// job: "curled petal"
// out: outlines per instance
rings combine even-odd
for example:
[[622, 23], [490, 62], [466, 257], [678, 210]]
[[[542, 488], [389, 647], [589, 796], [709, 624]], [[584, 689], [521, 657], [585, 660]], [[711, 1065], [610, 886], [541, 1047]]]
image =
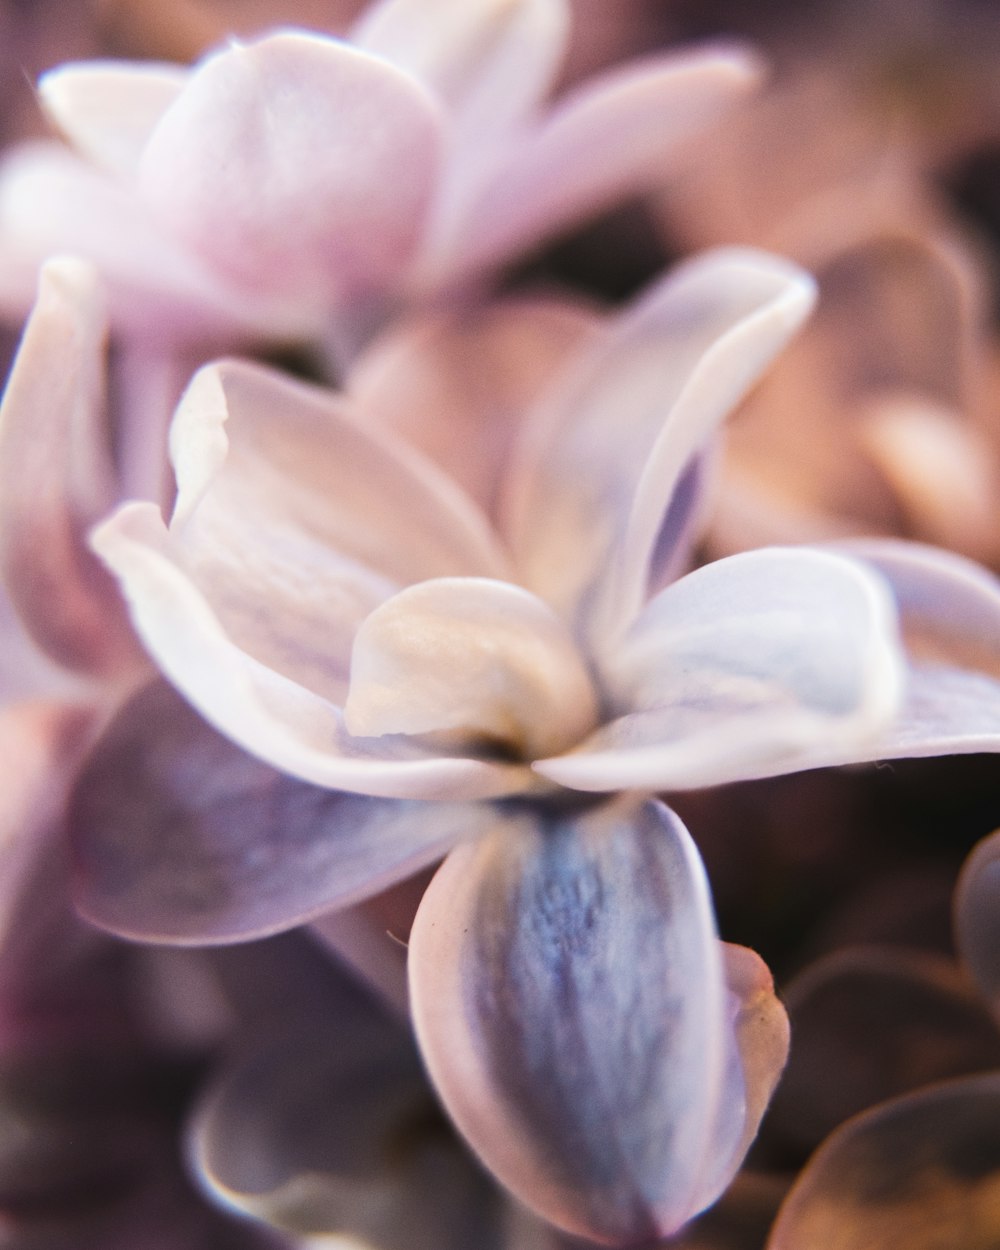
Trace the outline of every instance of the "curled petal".
[[566, 625], [541, 600], [509, 583], [468, 578], [434, 580], [409, 588], [380, 606], [363, 624], [356, 635], [351, 665], [351, 685], [343, 715], [351, 733], [361, 736], [389, 734], [443, 734], [461, 744], [497, 744], [527, 759], [571, 746], [592, 728], [597, 718], [597, 698], [587, 670]]
[[580, 615], [599, 634], [628, 623], [643, 601], [657, 542], [670, 499], [689, 462], [806, 316], [813, 298], [811, 281], [799, 270], [760, 252], [721, 250], [682, 264], [611, 325], [598, 341], [579, 356], [536, 408], [512, 472], [506, 523], [522, 582], [568, 616]]
[[147, 62], [90, 61], [63, 65], [41, 76], [38, 89], [45, 111], [83, 156], [112, 173], [127, 176], [135, 174], [147, 140], [166, 110], [177, 98], [189, 78], [188, 70], [180, 66]]
[[366, 897], [441, 857], [453, 844], [486, 826], [486, 810], [480, 805], [415, 803], [340, 793], [304, 784], [265, 766], [216, 733], [167, 686], [157, 682], [127, 703], [95, 749], [75, 788], [68, 816], [77, 859], [77, 904], [90, 921], [128, 937], [165, 942], [200, 943], [241, 940], [288, 928], [332, 908]]
[[365, 423], [337, 398], [249, 363], [232, 361], [205, 368], [195, 376], [176, 413], [169, 440], [179, 488], [170, 530], [172, 552], [218, 615], [233, 641], [265, 664], [340, 703], [346, 690], [347, 665], [356, 628], [374, 607], [407, 582], [438, 576], [503, 573], [504, 559], [482, 515], [433, 466]]
[[451, 853], [425, 893], [410, 936], [410, 989], [417, 1036], [434, 1083], [459, 1128], [489, 1168], [528, 1206], [567, 1231], [609, 1243], [629, 1244], [674, 1231], [697, 1211], [707, 1175], [715, 1171], [715, 1132], [727, 1058], [722, 967], [703, 870], [689, 835], [671, 811], [656, 803], [629, 799], [579, 812], [500, 810], [491, 836]]
[[588, 790], [625, 788], [684, 789], [812, 767], [816, 752], [871, 744], [896, 714], [902, 689], [902, 671], [892, 602], [883, 584], [859, 563], [809, 548], [774, 548], [739, 555], [706, 565], [665, 589], [647, 606], [605, 667], [619, 715], [572, 754], [535, 764], [538, 772], [562, 784]]
[[120, 579], [137, 631], [165, 674], [212, 725], [231, 740], [278, 769], [316, 785], [370, 795], [454, 800], [515, 792], [531, 784], [525, 770], [498, 762], [444, 757], [405, 741], [383, 739], [373, 744], [351, 739], [343, 728], [337, 706], [251, 657], [228, 636], [208, 602], [178, 562], [157, 508], [139, 504], [124, 507], [91, 535], [94, 547]]
[[114, 503], [115, 485], [107, 439], [104, 385], [105, 316], [93, 272], [81, 262], [63, 258], [49, 262], [42, 273], [37, 304], [30, 319], [0, 409], [0, 557], [7, 588], [31, 635], [48, 654], [67, 667], [100, 676], [120, 675], [142, 663], [118, 590], [86, 544], [87, 529]]
[[983, 996], [993, 1012], [1000, 1018], [1000, 829], [981, 840], [973, 850], [963, 867], [955, 893], [954, 910], [956, 942], [963, 960], [974, 976]]
[[149, 139], [140, 166], [140, 184], [146, 200], [166, 228], [215, 269], [240, 285], [292, 294], [321, 312], [333, 300], [368, 293], [393, 277], [408, 258], [417, 237], [436, 174], [440, 121], [435, 104], [417, 82], [385, 62], [331, 38], [288, 30], [248, 44], [235, 43], [202, 61]]
[[502, 134], [544, 98], [558, 69], [568, 32], [569, 18], [567, 0], [383, 0], [369, 9], [355, 26], [351, 38], [355, 46], [384, 57], [432, 88], [449, 108], [453, 144], [469, 138], [480, 144], [497, 132]]
[[506, 253], [546, 237], [643, 188], [660, 184], [683, 146], [709, 127], [760, 81], [760, 66], [753, 56], [737, 46], [716, 46], [663, 56], [606, 73], [565, 96], [535, 129], [514, 136], [495, 162], [457, 171], [439, 206], [423, 261], [424, 272], [451, 276], [499, 261]]
[[963, 1250], [993, 1250], [1000, 1234], [1000, 1075], [994, 1074], [951, 1081], [885, 1103], [843, 1125], [814, 1155], [780, 1210], [766, 1250], [810, 1250], [834, 1246], [841, 1250], [877, 1250], [889, 1246], [906, 1246], [908, 1250], [936, 1250], [944, 1246], [961, 1246]]
[[724, 942], [722, 950], [732, 1023], [732, 1052], [715, 1132], [717, 1146], [713, 1160], [714, 1168], [707, 1168], [697, 1208], [706, 1208], [716, 1201], [731, 1183], [756, 1135], [788, 1058], [790, 1037], [788, 1015], [775, 993], [773, 979], [762, 959], [750, 949]]

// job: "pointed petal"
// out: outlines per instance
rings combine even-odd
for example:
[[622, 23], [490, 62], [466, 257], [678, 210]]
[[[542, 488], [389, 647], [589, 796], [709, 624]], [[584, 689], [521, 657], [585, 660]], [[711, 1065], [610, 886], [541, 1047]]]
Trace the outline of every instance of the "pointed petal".
[[615, 321], [595, 346], [581, 355], [537, 408], [524, 435], [520, 463], [513, 468], [508, 510], [510, 539], [522, 583], [547, 598], [565, 616], [583, 612], [596, 630], [627, 623], [641, 605], [657, 540], [670, 499], [688, 463], [805, 317], [813, 300], [812, 282], [799, 270], [763, 253], [720, 249], [678, 267]]
[[663, 183], [681, 148], [712, 125], [760, 82], [760, 67], [755, 57], [741, 47], [720, 45], [634, 63], [592, 79], [564, 98], [536, 128], [514, 137], [494, 162], [455, 171], [438, 211], [423, 263], [425, 273], [452, 276], [501, 261], [506, 255], [530, 245], [643, 189]]
[[506, 472], [511, 446], [531, 405], [571, 355], [598, 334], [599, 319], [588, 307], [563, 300], [522, 297], [493, 301], [477, 312], [415, 319], [382, 336], [353, 364], [347, 383], [349, 394], [368, 417], [395, 431], [446, 471], [490, 516], [495, 515], [499, 488]]
[[351, 41], [357, 47], [383, 57], [427, 85], [447, 104], [455, 142], [488, 143], [492, 135], [503, 133], [544, 99], [559, 67], [569, 29], [569, 11], [565, 0], [387, 0], [371, 6], [352, 30]]
[[944, 1246], [961, 1246], [963, 1250], [993, 1250], [1000, 1235], [1000, 1075], [993, 1074], [948, 1082], [887, 1102], [848, 1122], [824, 1143], [801, 1175], [780, 1210], [767, 1250], [809, 1250], [836, 1245], [839, 1250], [868, 1250], [889, 1246], [906, 1246], [908, 1250], [936, 1250]]
[[629, 1243], [673, 1231], [691, 1215], [709, 1155], [725, 1060], [722, 969], [703, 869], [681, 822], [661, 805], [631, 799], [576, 814], [498, 812], [496, 829], [487, 839], [452, 852], [430, 885], [417, 914], [410, 941], [411, 998], [417, 1035], [432, 1078], [453, 1119], [487, 1166], [527, 1205], [561, 1228], [596, 1240]]
[[572, 754], [536, 763], [535, 770], [561, 784], [584, 789], [684, 789], [811, 768], [817, 750], [856, 749], [874, 743], [896, 714], [903, 689], [902, 661], [892, 601], [884, 585], [859, 562], [809, 548], [775, 548], [745, 553], [706, 565], [665, 589], [651, 602], [605, 664], [606, 682], [619, 715]]
[[43, 75], [38, 84], [39, 96], [47, 114], [82, 155], [112, 173], [129, 177], [136, 172], [146, 141], [166, 110], [177, 98], [189, 78], [189, 71], [181, 66], [143, 62], [95, 61], [65, 64]]
[[213, 730], [171, 689], [159, 681], [138, 694], [122, 709], [93, 752], [74, 790], [69, 818], [78, 869], [77, 904], [87, 919], [108, 930], [140, 940], [199, 944], [242, 940], [289, 928], [330, 909], [373, 894], [441, 857], [452, 845], [486, 827], [487, 810], [483, 805], [429, 804], [369, 798], [312, 787], [273, 770], [239, 750]]
[[143, 663], [117, 588], [85, 542], [88, 527], [112, 505], [116, 494], [106, 424], [104, 385], [105, 319], [94, 273], [83, 263], [61, 258], [47, 264], [40, 280], [38, 300], [27, 327], [0, 408], [0, 561], [8, 591], [33, 639], [63, 666], [106, 677], [126, 673]]
[[203, 60], [151, 136], [139, 167], [143, 196], [163, 224], [208, 263], [240, 285], [292, 294], [318, 311], [331, 301], [369, 292], [394, 278], [414, 247], [436, 174], [440, 121], [435, 104], [417, 82], [385, 62], [332, 38], [289, 30], [248, 44], [235, 44]]
[[373, 744], [351, 739], [342, 726], [338, 708], [328, 700], [260, 663], [231, 640], [203, 595], [179, 564], [157, 508], [139, 504], [125, 507], [92, 534], [92, 545], [120, 579], [138, 633], [166, 676], [214, 727], [234, 742], [276, 768], [315, 785], [369, 795], [456, 800], [515, 792], [531, 783], [523, 768], [483, 760], [447, 758], [391, 738]]
[[344, 711], [345, 724], [354, 735], [435, 734], [466, 750], [498, 745], [524, 759], [565, 749], [581, 739], [597, 722], [597, 697], [582, 658], [564, 623], [540, 600], [523, 589], [503, 582], [467, 578], [433, 580], [411, 587], [380, 606], [362, 624], [356, 636], [351, 661], [351, 685]]
[[336, 702], [342, 702], [354, 632], [371, 610], [406, 582], [447, 575], [502, 574], [505, 561], [483, 517], [443, 476], [402, 445], [362, 422], [337, 397], [246, 362], [229, 361], [197, 373], [177, 410], [169, 439], [179, 490], [170, 530], [174, 556], [215, 611], [233, 641], [264, 664]]
[[982, 995], [996, 1017], [1000, 1020], [1000, 829], [978, 842], [963, 866], [955, 892], [954, 905], [954, 922], [956, 943], [963, 961], [974, 977]]

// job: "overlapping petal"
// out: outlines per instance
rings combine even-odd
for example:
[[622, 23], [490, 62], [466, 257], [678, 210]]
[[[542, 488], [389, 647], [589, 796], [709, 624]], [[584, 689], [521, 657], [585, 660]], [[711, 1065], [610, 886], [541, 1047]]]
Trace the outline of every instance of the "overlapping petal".
[[454, 741], [459, 749], [492, 749], [526, 759], [571, 747], [597, 723], [598, 698], [586, 667], [566, 626], [542, 600], [511, 584], [483, 579], [432, 579], [406, 590], [380, 606], [363, 622], [355, 637], [351, 663], [351, 684], [345, 708], [345, 722], [354, 735], [427, 734]]
[[614, 712], [619, 713], [572, 754], [536, 763], [536, 771], [562, 784], [588, 790], [629, 788], [684, 789], [811, 767], [815, 751], [871, 745], [896, 714], [902, 687], [894, 609], [886, 587], [859, 563], [809, 548], [773, 548], [712, 562], [665, 589], [651, 601], [603, 665]]
[[441, 857], [453, 844], [490, 827], [489, 812], [483, 804], [425, 804], [332, 792], [291, 779], [251, 757], [214, 731], [166, 684], [155, 683], [135, 696], [118, 714], [91, 755], [73, 792], [68, 823], [75, 850], [77, 904], [89, 920], [122, 935], [149, 941], [201, 944], [241, 940], [288, 928], [322, 912], [368, 896]]
[[171, 234], [239, 286], [291, 293], [319, 314], [333, 293], [336, 298], [367, 295], [406, 264], [418, 238], [437, 173], [441, 122], [437, 104], [418, 82], [387, 62], [334, 39], [289, 30], [249, 44], [234, 44], [202, 61], [150, 136], [140, 161], [139, 180], [144, 198]]
[[203, 594], [179, 564], [168, 533], [155, 506], [138, 504], [124, 507], [92, 535], [92, 543], [121, 582], [138, 633], [163, 672], [213, 726], [236, 743], [274, 767], [315, 785], [384, 797], [456, 800], [515, 792], [530, 785], [525, 768], [488, 760], [442, 756], [399, 738], [379, 739], [375, 751], [368, 742], [351, 739], [344, 729], [338, 706], [255, 659], [229, 637]]
[[411, 998], [418, 1038], [435, 1085], [459, 1128], [490, 1168], [523, 1202], [566, 1230], [606, 1242], [628, 1244], [673, 1231], [695, 1213], [716, 1145], [714, 1132], [726, 1065], [723, 972], [703, 870], [687, 832], [667, 808], [635, 798], [583, 810], [510, 809], [498, 814], [496, 829], [487, 838], [451, 853], [424, 896], [410, 937]]
[[721, 250], [683, 264], [621, 316], [553, 387], [536, 411], [510, 478], [506, 527], [522, 582], [570, 618], [580, 617], [590, 628], [604, 633], [629, 621], [641, 604], [665, 511], [687, 463], [806, 316], [812, 301], [812, 283], [800, 270], [761, 253]]
[[136, 173], [146, 143], [159, 121], [187, 83], [188, 71], [180, 66], [147, 62], [91, 61], [63, 65], [43, 75], [39, 81], [39, 96], [48, 115], [85, 158], [114, 174], [129, 177]]
[[86, 544], [87, 529], [114, 504], [116, 488], [105, 427], [104, 342], [106, 323], [95, 276], [89, 267], [67, 258], [50, 261], [42, 274], [37, 305], [29, 323], [0, 407], [0, 555], [6, 586], [28, 630], [46, 652], [66, 667], [99, 676], [122, 675], [142, 662], [117, 587]]

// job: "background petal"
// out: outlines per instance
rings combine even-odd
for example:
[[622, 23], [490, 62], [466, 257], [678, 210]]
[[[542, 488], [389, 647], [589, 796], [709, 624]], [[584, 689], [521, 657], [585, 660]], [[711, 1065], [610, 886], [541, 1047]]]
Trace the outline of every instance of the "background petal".
[[795, 1040], [788, 1066], [771, 1106], [767, 1124], [767, 1142], [783, 1158], [802, 1159], [845, 1120], [877, 1103], [941, 1080], [1000, 1067], [1000, 1035], [959, 969], [949, 959], [900, 947], [856, 947], [840, 950], [808, 966], [783, 989]]
[[409, 940], [411, 999], [417, 1035], [432, 1079], [460, 1130], [491, 1170], [527, 1205], [565, 1230], [613, 1244], [632, 1244], [674, 1230], [694, 1213], [703, 1175], [712, 1166], [713, 1136], [725, 1063], [722, 968], [703, 871], [689, 835], [669, 810], [658, 804], [629, 799], [577, 812], [500, 810], [491, 836], [452, 852], [427, 889]]
[[350, 33], [355, 46], [384, 57], [430, 87], [447, 104], [452, 145], [488, 144], [495, 133], [503, 133], [542, 101], [557, 73], [568, 33], [570, 14], [565, 0], [384, 0], [369, 7]]
[[64, 64], [42, 76], [38, 85], [40, 99], [48, 115], [79, 152], [89, 160], [113, 173], [127, 177], [135, 173], [146, 142], [165, 111], [176, 99], [188, 80], [189, 72], [185, 67], [152, 62], [88, 61]]
[[970, 970], [985, 1001], [1000, 1023], [1000, 829], [978, 842], [962, 868], [954, 898], [954, 923], [956, 944], [966, 967]]
[[355, 995], [346, 995], [325, 1014], [302, 1015], [252, 1038], [210, 1084], [195, 1115], [190, 1135], [192, 1160], [207, 1187], [228, 1206], [300, 1235], [337, 1235], [382, 1250], [500, 1250], [503, 1203], [499, 1193], [454, 1138], [424, 1078], [412, 1040], [404, 1027], [385, 1018]]
[[512, 445], [533, 402], [569, 357], [598, 333], [599, 319], [588, 307], [568, 301], [525, 296], [494, 300], [479, 310], [412, 319], [383, 335], [354, 363], [346, 382], [349, 393], [368, 418], [394, 430], [434, 461], [492, 517]]
[[906, 1246], [908, 1250], [936, 1250], [943, 1246], [961, 1246], [963, 1250], [992, 1250], [1000, 1233], [1000, 1219], [997, 1215], [1000, 1186], [1000, 1077], [997, 1073], [948, 1082], [886, 1103], [848, 1122], [832, 1136], [814, 1156], [783, 1204], [768, 1244], [768, 1250], [818, 1250], [835, 1245], [840, 1250], [880, 1250], [887, 1246]]
[[123, 675], [143, 663], [118, 590], [86, 543], [87, 528], [113, 504], [116, 494], [105, 405], [105, 319], [94, 273], [83, 263], [64, 258], [50, 261], [42, 273], [37, 304], [28, 325], [0, 406], [0, 560], [9, 593], [33, 639], [63, 666], [96, 676]]
[[166, 228], [211, 266], [239, 285], [294, 295], [319, 314], [330, 302], [368, 293], [392, 279], [407, 260], [417, 238], [436, 175], [440, 124], [436, 105], [418, 83], [389, 64], [331, 38], [289, 30], [248, 44], [235, 43], [202, 61], [151, 136], [140, 164], [140, 183], [145, 200]]
[[423, 280], [456, 276], [502, 260], [504, 255], [540, 241], [644, 187], [661, 183], [683, 144], [702, 133], [759, 82], [759, 67], [753, 56], [733, 45], [665, 55], [608, 72], [566, 95], [537, 126], [514, 135], [493, 161], [483, 160], [455, 170], [439, 203], [421, 262]]

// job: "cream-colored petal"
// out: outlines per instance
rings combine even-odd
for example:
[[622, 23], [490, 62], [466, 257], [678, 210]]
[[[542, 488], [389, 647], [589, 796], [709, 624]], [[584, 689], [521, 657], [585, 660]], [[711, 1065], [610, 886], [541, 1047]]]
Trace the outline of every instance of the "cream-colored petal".
[[388, 734], [432, 734], [468, 748], [494, 749], [526, 759], [561, 751], [581, 740], [597, 721], [597, 699], [585, 665], [566, 627], [545, 603], [518, 587], [506, 583], [476, 579], [444, 579], [422, 583], [403, 591], [376, 609], [357, 632], [351, 663], [351, 686], [343, 714], [350, 732], [361, 737]]

